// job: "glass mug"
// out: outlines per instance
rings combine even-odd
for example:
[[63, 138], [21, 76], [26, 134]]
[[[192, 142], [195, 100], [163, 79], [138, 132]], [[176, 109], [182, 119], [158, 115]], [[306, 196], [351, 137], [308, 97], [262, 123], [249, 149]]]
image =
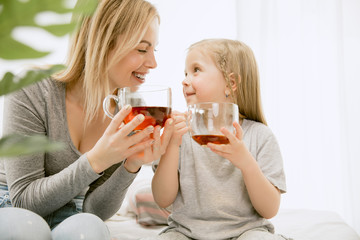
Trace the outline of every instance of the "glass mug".
[[163, 127], [167, 119], [171, 117], [171, 100], [171, 88], [165, 86], [155, 85], [140, 85], [142, 86], [130, 87], [118, 88], [117, 95], [109, 95], [104, 99], [103, 104], [103, 109], [105, 113], [108, 117], [113, 118], [114, 114], [109, 111], [110, 101], [112, 98], [116, 103], [119, 110], [126, 105], [132, 105], [132, 111], [125, 117], [124, 122], [125, 124], [131, 121], [136, 115], [141, 114], [145, 115], [145, 120], [133, 130], [137, 131], [145, 129], [146, 127], [150, 125], [154, 126], [159, 125]]
[[239, 122], [239, 113], [238, 106], [233, 103], [226, 103], [204, 102], [202, 103], [198, 103], [188, 106], [187, 124], [189, 127], [190, 134], [193, 140], [194, 140], [199, 144], [205, 147], [207, 143], [222, 144], [228, 144], [229, 140], [224, 136], [220, 130], [223, 126], [231, 132], [235, 132], [235, 129], [233, 125], [233, 121]]

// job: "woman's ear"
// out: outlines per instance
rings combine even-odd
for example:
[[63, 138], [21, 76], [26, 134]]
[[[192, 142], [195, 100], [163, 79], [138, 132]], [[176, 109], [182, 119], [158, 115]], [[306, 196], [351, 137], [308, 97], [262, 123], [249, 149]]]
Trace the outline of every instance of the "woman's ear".
[[230, 86], [233, 92], [236, 92], [238, 85], [237, 87], [237, 83], [240, 83], [241, 79], [240, 80], [240, 75], [238, 75], [238, 79], [239, 79], [237, 82], [236, 75], [234, 73], [230, 73], [228, 76], [230, 84]]

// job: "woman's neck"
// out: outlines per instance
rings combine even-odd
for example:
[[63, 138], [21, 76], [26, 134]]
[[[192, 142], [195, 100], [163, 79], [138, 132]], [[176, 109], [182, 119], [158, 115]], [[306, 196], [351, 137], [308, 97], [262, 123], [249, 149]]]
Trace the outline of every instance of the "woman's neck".
[[66, 86], [66, 97], [67, 101], [71, 101], [70, 102], [79, 106], [81, 106], [82, 109], [84, 105], [84, 91], [82, 85], [80, 81], [75, 81], [77, 82], [69, 83]]

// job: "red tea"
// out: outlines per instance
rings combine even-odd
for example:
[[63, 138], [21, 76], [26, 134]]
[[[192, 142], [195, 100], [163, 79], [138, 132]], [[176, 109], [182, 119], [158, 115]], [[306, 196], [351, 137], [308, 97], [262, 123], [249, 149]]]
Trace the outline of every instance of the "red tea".
[[229, 142], [229, 141], [226, 136], [220, 135], [193, 135], [192, 137], [198, 144], [203, 145], [207, 145], [207, 143], [222, 144], [228, 144]]
[[145, 106], [141, 106], [139, 107], [132, 107], [132, 111], [129, 114], [124, 120], [125, 124], [126, 123], [130, 122], [133, 118], [139, 114], [143, 114], [145, 116], [145, 120], [133, 130], [142, 130], [148, 126], [151, 125], [155, 127], [157, 125], [163, 127], [167, 119], [171, 117], [171, 108], [167, 107], [161, 107]]

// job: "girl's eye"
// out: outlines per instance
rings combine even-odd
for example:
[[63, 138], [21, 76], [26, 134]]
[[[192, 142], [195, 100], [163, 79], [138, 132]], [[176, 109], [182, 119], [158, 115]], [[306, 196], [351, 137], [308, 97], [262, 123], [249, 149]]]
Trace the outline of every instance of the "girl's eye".
[[138, 49], [138, 52], [143, 53], [147, 53], [147, 50], [145, 49]]
[[197, 72], [201, 70], [197, 67], [195, 67], [194, 70], [194, 72]]

